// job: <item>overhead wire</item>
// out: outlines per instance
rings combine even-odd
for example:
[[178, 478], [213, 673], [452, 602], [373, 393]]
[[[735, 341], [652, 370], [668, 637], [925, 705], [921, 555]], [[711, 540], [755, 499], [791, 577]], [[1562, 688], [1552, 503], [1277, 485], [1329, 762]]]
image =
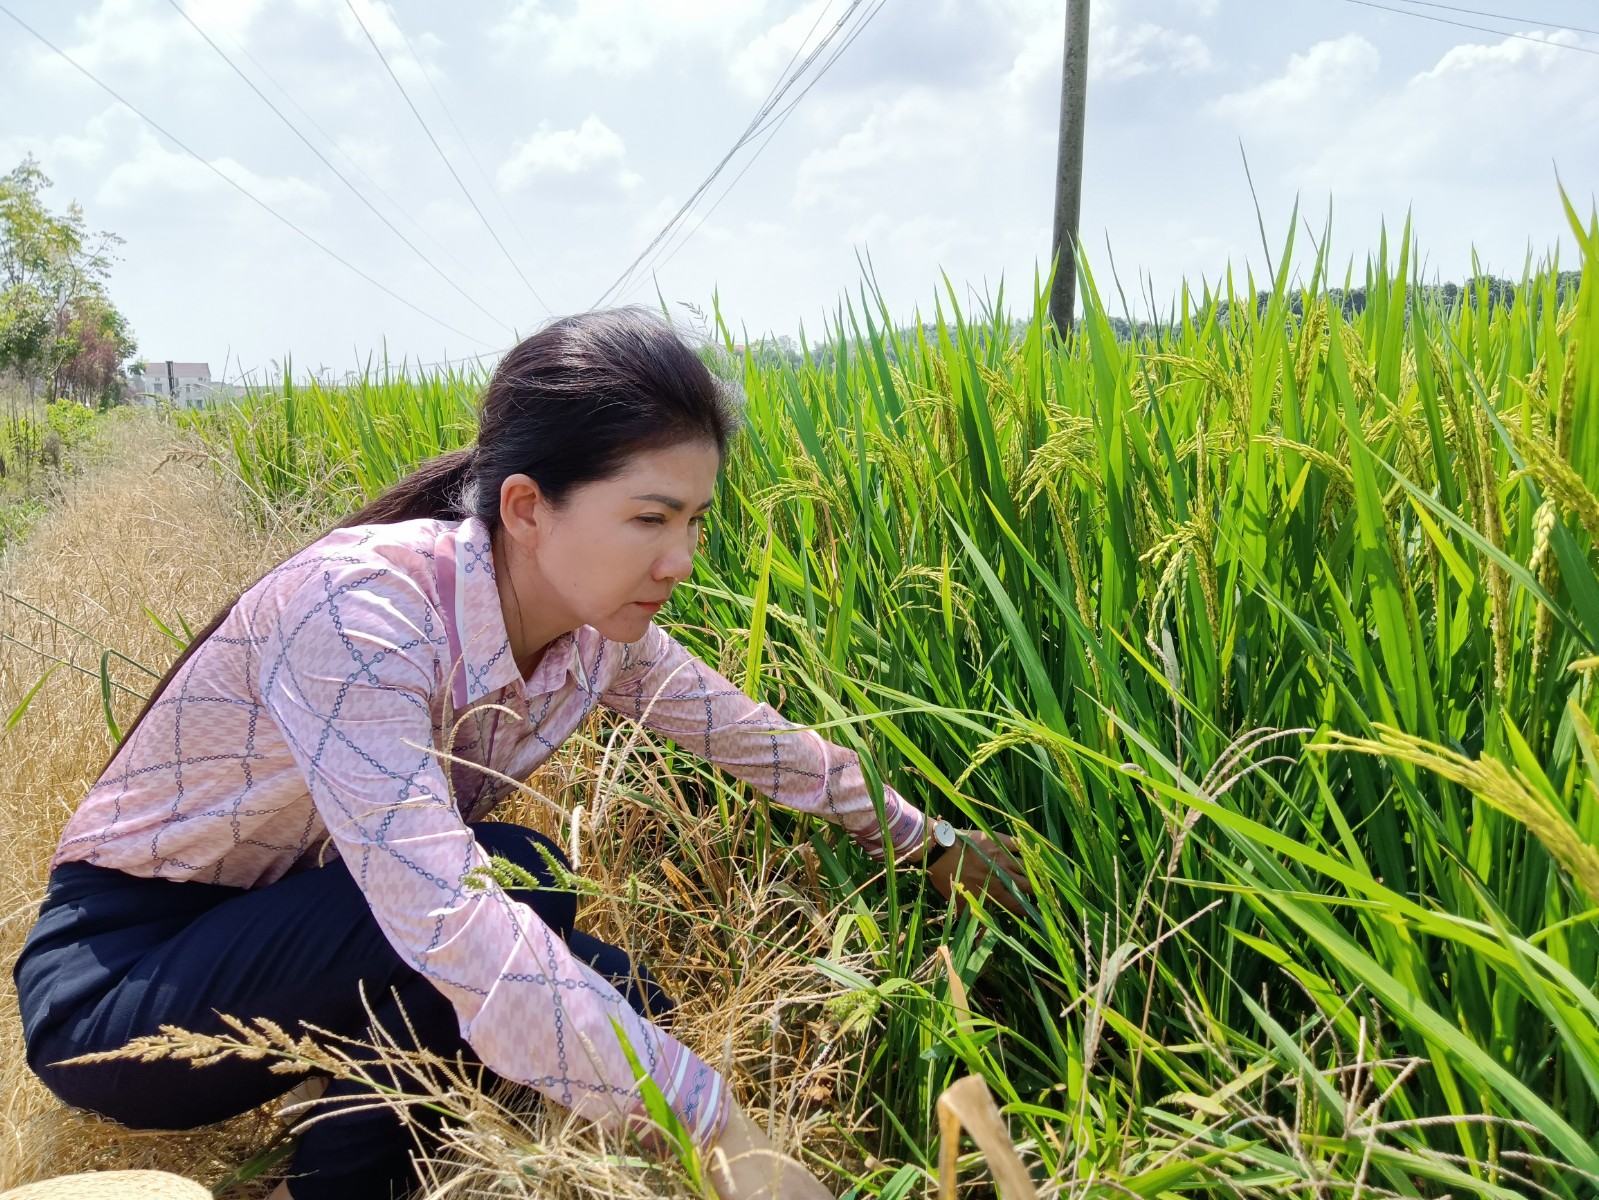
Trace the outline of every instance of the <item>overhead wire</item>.
[[553, 311], [516, 262], [468, 189], [392, 67], [352, 0], [345, 0], [346, 5], [382, 64], [386, 72], [471, 207], [513, 270], [547, 313], [553, 314]]
[[[763, 143], [758, 147], [738, 173], [687, 236], [678, 239], [667, 253], [667, 247], [662, 247], [665, 257], [659, 257], [650, 265], [652, 273], [671, 259], [677, 252], [700, 228], [747, 172], [775, 135], [775, 127]], [[826, 5], [818, 7], [815, 18], [766, 94], [759, 111], [764, 111], [768, 109], [782, 84], [792, 70], [826, 14]], [[617, 299], [624, 299], [641, 283], [640, 279], [624, 290], [615, 294]], [[778, 122], [778, 129], [783, 122]]]
[[[1558, 42], [1547, 39], [1470, 23], [1412, 10], [1399, 8], [1369, 0], [1344, 0], [1348, 3], [1441, 24], [1483, 32], [1506, 38], [1530, 42], [1538, 45], [1595, 55], [1599, 55], [1599, 49], [1582, 46], [1567, 42]], [[1503, 18], [1510, 21], [1516, 18]]]
[[[234, 42], [231, 48], [252, 64], [254, 68], [325, 141], [342, 160], [424, 238], [461, 271], [471, 271], [448, 246], [439, 240], [427, 226], [416, 218], [397, 198], [339, 143], [338, 139], [327, 130], [272, 73], [269, 68], [254, 56], [246, 47]], [[491, 298], [502, 304], [504, 299], [491, 294]]]
[[432, 74], [412, 43], [396, 14], [391, 12], [391, 19], [434, 97], [456, 135], [459, 142], [466, 151], [481, 178], [525, 250], [533, 260], [536, 267], [540, 265], [539, 256], [476, 153], [435, 82]]
[[[649, 266], [651, 274], [665, 267], [707, 222], [776, 136], [806, 94], [864, 30], [864, 22], [851, 33], [848, 40], [835, 51], [823, 68], [789, 104], [769, 118], [760, 126], [761, 130], [769, 130], [765, 139], [752, 153], [739, 172], [687, 233], [669, 240]], [[641, 277], [619, 295], [625, 299], [642, 281]], [[877, 14], [875, 9], [868, 16], [867, 21]], [[880, 9], [884, 0], [880, 0], [876, 8]]]
[[[631, 291], [635, 274], [641, 272], [647, 261], [653, 262], [664, 252], [663, 247], [738, 152], [760, 134], [778, 103], [799, 78], [805, 74], [861, 8], [864, 0], [851, 0], [849, 7], [816, 46], [795, 66], [797, 60], [826, 10], [820, 10], [817, 18], [749, 123], [734, 144], [649, 243], [596, 302], [596, 307]], [[887, 0], [876, 0], [873, 8], [869, 10], [867, 20], [876, 15]], [[823, 73], [836, 59], [836, 55], [823, 67]]]
[[166, 1], [278, 118], [357, 199], [430, 269], [467, 301], [509, 333], [514, 333], [512, 327], [467, 292], [418, 247], [341, 172], [321, 151], [238, 66], [216, 42], [198, 25], [177, 0]]
[[[595, 303], [596, 308], [626, 290], [643, 265], [654, 256], [711, 187], [731, 160], [766, 129], [774, 118], [781, 120], [820, 79], [884, 6], [886, 0], [860, 0], [850, 0], [849, 7], [796, 67], [790, 59], [790, 66], [780, 78], [739, 137], [645, 248], [639, 253]], [[779, 112], [778, 105], [840, 35], [850, 28], [852, 20], [864, 7], [866, 12], [844, 43], [823, 65], [788, 106]]]
[[1529, 25], [1542, 26], [1561, 31], [1599, 36], [1599, 29], [1591, 29], [1559, 22], [1536, 19], [1529, 16], [1480, 10], [1439, 2], [1439, 0], [1400, 0], [1401, 3]]
[[[712, 216], [757, 160], [779, 131], [787, 116], [772, 127], [766, 138], [756, 149], [734, 177], [686, 234], [675, 237], [662, 247], [659, 256], [648, 265], [651, 276], [668, 265], [676, 255], [699, 231]], [[641, 271], [633, 282], [616, 295], [618, 300], [626, 299], [643, 281], [644, 276]]]
[[413, 303], [348, 260], [217, 167], [91, 72], [68, 53], [22, 19], [1, 1], [0, 11], [115, 100], [233, 189], [306, 241], [370, 284], [406, 307], [452, 333], [482, 345], [492, 347], [493, 343], [462, 330]]

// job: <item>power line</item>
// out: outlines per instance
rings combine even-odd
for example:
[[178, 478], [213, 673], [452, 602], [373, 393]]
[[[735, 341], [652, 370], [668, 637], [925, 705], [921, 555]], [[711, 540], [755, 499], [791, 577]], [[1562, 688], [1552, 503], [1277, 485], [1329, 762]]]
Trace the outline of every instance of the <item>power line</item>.
[[598, 307], [623, 290], [643, 264], [654, 255], [710, 188], [731, 160], [746, 146], [775, 122], [780, 124], [883, 8], [888, 0], [874, 0], [843, 45], [837, 48], [794, 99], [782, 109], [777, 108], [779, 103], [846, 29], [868, 0], [850, 0], [850, 5], [834, 25], [795, 68], [791, 57], [790, 67], [779, 79], [740, 136], [657, 234], [594, 304]]
[[[769, 131], [734, 178], [722, 191], [693, 227], [680, 236], [674, 235], [660, 248], [649, 267], [651, 274], [664, 268], [706, 223], [774, 139], [806, 94], [864, 30], [866, 22], [862, 22], [832, 55], [822, 69], [788, 105], [766, 119], [756, 132]], [[634, 282], [620, 294], [624, 297], [634, 291], [643, 279]], [[803, 41], [790, 60], [790, 69], [803, 47]], [[769, 100], [782, 82], [781, 78], [768, 95]], [[821, 12], [806, 39], [815, 31]], [[875, 9], [866, 20], [876, 15]]]
[[1418, 6], [1507, 21], [1540, 26], [1562, 31], [1599, 36], [1599, 30], [1574, 26], [1562, 23], [1535, 19], [1531, 17], [1479, 10], [1438, 2], [1434, 0], [1400, 0], [1400, 2]]
[[414, 369], [420, 370], [433, 367], [446, 366], [463, 363], [473, 363], [480, 364], [486, 360], [497, 360], [505, 355], [503, 351], [496, 351], [479, 354], [469, 355], [456, 358], [445, 358], [426, 363], [420, 362], [413, 364]]
[[456, 328], [403, 297], [343, 257], [218, 168], [114, 90], [54, 43], [25, 22], [4, 4], [0, 2], [0, 11], [118, 102], [172, 143], [276, 220], [358, 276], [413, 311], [455, 334], [486, 346], [492, 343]]
[[[684, 235], [670, 240], [662, 249], [650, 269], [652, 274], [665, 268], [682, 248], [706, 223], [752, 166], [780, 130], [787, 118], [787, 114], [773, 125], [765, 140], [756, 149], [738, 173], [705, 212], [697, 223]], [[617, 298], [626, 298], [642, 281], [640, 277]]]
[[[317, 120], [249, 49], [234, 41], [231, 48], [252, 64], [256, 70], [296, 111], [357, 174], [424, 238], [432, 244], [451, 262], [464, 273], [471, 274], [471, 270], [394, 196], [383, 185], [340, 145], [338, 140]], [[489, 297], [504, 307], [509, 307], [502, 298], [491, 293]]]
[[473, 149], [472, 142], [468, 140], [435, 82], [432, 75], [399, 22], [398, 16], [391, 11], [391, 19], [448, 122], [476, 168], [478, 173], [528, 254], [534, 261], [535, 268], [542, 265], [527, 236]]
[[351, 0], [344, 1], [394, 84], [475, 213], [517, 275], [548, 314], [554, 312], [519, 267], [463, 182], [411, 98]]
[[860, 0], [852, 0], [850, 6], [824, 39], [804, 61], [796, 73], [795, 64], [826, 12], [826, 4], [819, 9], [816, 18], [763, 100], [755, 115], [734, 144], [646, 247], [625, 269], [595, 303], [597, 307], [616, 297], [626, 295], [636, 286], [633, 276], [653, 254], [652, 267], [686, 215], [715, 181], [731, 159], [759, 132], [758, 128], [796, 76], [814, 61], [815, 54], [830, 41], [859, 5]]
[[[1397, 8], [1370, 0], [1344, 0], [1349, 3], [1455, 27], [1493, 34], [1502, 37], [1530, 42], [1538, 45], [1570, 50], [1599, 56], [1599, 49], [1561, 42], [1450, 19], [1426, 13]], [[1503, 18], [1511, 21], [1516, 18]]]
[[192, 18], [177, 0], [166, 1], [174, 9], [280, 120], [345, 186], [352, 194], [420, 259], [459, 294], [480, 311], [507, 331], [514, 333], [512, 328], [468, 293], [424, 253], [377, 208], [285, 115]]
[[[852, 0], [845, 12], [796, 68], [794, 64], [804, 46], [803, 41], [740, 137], [655, 237], [596, 302], [596, 307], [618, 294], [626, 294], [634, 275], [647, 260], [657, 261], [674, 232], [739, 151], [774, 122], [779, 126], [808, 91], [813, 87], [883, 6], [886, 0], [878, 0], [842, 47], [835, 52], [794, 100], [774, 118], [773, 114], [779, 101], [809, 69], [845, 28], [864, 0]], [[820, 12], [811, 32], [820, 24]], [[767, 143], [756, 150], [757, 156]]]
[[[815, 80], [776, 116], [760, 117], [760, 113], [770, 113], [784, 83], [825, 15], [825, 6], [818, 9], [817, 16], [764, 99], [756, 120], [752, 125], [756, 136], [769, 129], [764, 139], [695, 225], [683, 232], [685, 226], [680, 223], [656, 254], [649, 267], [652, 274], [667, 265], [676, 254], [705, 224], [755, 163], [780, 130]], [[823, 68], [823, 72], [859, 34], [861, 26]], [[628, 290], [629, 294], [638, 285], [636, 281]]]

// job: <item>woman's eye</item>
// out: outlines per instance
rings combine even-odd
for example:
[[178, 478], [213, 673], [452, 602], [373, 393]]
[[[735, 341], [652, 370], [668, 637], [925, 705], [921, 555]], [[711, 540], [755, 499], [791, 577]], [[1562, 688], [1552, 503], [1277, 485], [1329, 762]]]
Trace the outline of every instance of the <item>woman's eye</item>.
[[654, 525], [665, 525], [665, 518], [659, 514], [644, 514], [637, 518], [639, 521]]

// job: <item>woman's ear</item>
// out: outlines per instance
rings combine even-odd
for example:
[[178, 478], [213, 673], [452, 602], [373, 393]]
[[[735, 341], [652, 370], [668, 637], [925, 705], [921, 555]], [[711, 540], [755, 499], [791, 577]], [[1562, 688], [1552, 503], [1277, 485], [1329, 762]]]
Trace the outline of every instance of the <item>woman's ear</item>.
[[501, 526], [512, 540], [528, 548], [536, 547], [542, 523], [548, 522], [549, 510], [546, 498], [536, 482], [527, 474], [511, 474], [504, 479], [500, 491], [500, 510]]

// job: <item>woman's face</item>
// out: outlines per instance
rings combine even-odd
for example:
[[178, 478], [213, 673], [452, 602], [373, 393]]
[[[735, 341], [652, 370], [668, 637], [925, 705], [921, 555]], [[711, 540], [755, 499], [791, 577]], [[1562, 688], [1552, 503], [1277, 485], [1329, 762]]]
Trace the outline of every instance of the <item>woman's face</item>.
[[695, 442], [635, 454], [618, 475], [573, 489], [561, 506], [552, 506], [527, 476], [512, 476], [502, 489], [502, 515], [506, 529], [524, 552], [513, 561], [515, 592], [524, 611], [531, 600], [540, 610], [523, 614], [528, 633], [589, 624], [610, 641], [631, 642], [643, 637], [653, 616], [690, 572], [706, 509], [710, 507], [721, 459], [714, 444]]

